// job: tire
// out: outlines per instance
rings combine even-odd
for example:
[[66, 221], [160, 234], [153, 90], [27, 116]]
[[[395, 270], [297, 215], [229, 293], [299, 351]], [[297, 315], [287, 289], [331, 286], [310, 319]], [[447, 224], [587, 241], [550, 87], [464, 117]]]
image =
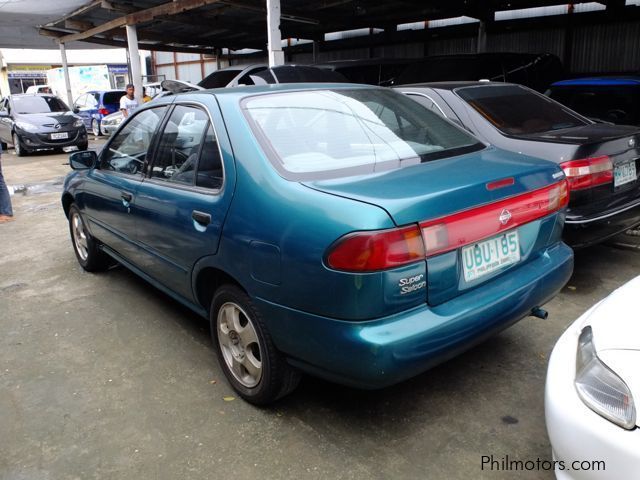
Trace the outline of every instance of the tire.
[[86, 143], [78, 144], [77, 147], [78, 147], [78, 151], [84, 151], [88, 150], [88, 142]]
[[79, 210], [73, 203], [69, 210], [69, 226], [73, 249], [77, 259], [83, 269], [89, 272], [93, 272], [106, 270], [110, 263], [110, 258], [103, 252], [99, 249], [98, 244], [91, 236], [87, 230]]
[[14, 132], [12, 136], [13, 140], [13, 142], [14, 150], [17, 156], [22, 157], [27, 156], [30, 152], [24, 148], [24, 147], [17, 133]]
[[95, 119], [92, 119], [91, 124], [91, 129], [93, 134], [97, 137], [102, 136], [102, 132], [100, 126], [100, 122]]
[[210, 312], [211, 335], [220, 365], [228, 381], [243, 399], [255, 405], [266, 405], [288, 394], [296, 388], [300, 380], [300, 373], [287, 364], [281, 353], [277, 351], [258, 311], [249, 296], [235, 285], [224, 285], [217, 290], [212, 301]]

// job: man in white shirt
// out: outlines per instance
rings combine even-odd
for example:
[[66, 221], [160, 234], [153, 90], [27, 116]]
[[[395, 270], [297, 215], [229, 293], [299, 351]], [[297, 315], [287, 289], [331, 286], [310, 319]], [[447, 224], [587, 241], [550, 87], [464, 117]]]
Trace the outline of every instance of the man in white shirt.
[[132, 114], [139, 105], [134, 95], [135, 92], [133, 83], [126, 86], [126, 95], [122, 96], [120, 100], [120, 110], [125, 118]]

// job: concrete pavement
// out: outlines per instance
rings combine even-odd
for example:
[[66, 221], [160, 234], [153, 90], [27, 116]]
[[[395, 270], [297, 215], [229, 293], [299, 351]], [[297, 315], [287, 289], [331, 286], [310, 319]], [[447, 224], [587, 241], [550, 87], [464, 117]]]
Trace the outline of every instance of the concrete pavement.
[[45, 154], [18, 159], [10, 150], [1, 159], [8, 184], [27, 186], [13, 196], [16, 220], [0, 226], [0, 455], [0, 480], [116, 479], [386, 479], [553, 478], [552, 472], [499, 472], [480, 469], [483, 454], [522, 460], [552, 459], [544, 423], [543, 392], [547, 358], [554, 343], [565, 327], [594, 303], [640, 272], [639, 252], [601, 245], [578, 254], [575, 275], [561, 294], [546, 306], [551, 315], [547, 321], [529, 318], [465, 354], [403, 384], [378, 392], [362, 392], [305, 377], [299, 389], [271, 408], [259, 409], [236, 398], [216, 361], [205, 322], [121, 267], [99, 274], [86, 274], [77, 263], [71, 247], [67, 224], [59, 202], [60, 179], [67, 173], [66, 156]]

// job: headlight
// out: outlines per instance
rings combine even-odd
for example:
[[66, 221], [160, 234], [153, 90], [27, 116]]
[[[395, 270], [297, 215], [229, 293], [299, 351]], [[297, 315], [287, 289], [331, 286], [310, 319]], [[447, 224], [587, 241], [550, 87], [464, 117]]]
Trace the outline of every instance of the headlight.
[[595, 412], [614, 423], [626, 429], [634, 428], [636, 421], [636, 415], [633, 398], [630, 390], [622, 379], [598, 358], [593, 341], [592, 327], [588, 326], [582, 330], [579, 339], [577, 352], [575, 385], [579, 396], [586, 405]]
[[15, 121], [15, 126], [22, 130], [29, 132], [36, 132], [38, 131], [38, 127], [30, 123], [22, 121]]
[[73, 127], [78, 128], [83, 126], [84, 124], [82, 119], [76, 119], [73, 124]]

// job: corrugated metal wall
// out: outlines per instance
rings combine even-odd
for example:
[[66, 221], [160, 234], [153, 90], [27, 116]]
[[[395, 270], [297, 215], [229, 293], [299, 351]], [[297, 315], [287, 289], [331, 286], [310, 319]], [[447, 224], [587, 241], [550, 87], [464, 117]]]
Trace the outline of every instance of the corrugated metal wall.
[[575, 73], [586, 72], [640, 72], [640, 23], [626, 23], [603, 25], [593, 25], [575, 28], [573, 34], [573, 49], [572, 58], [568, 70]]
[[[533, 53], [548, 52], [556, 55], [563, 61], [568, 72], [573, 74], [619, 72], [640, 72], [640, 22], [619, 22], [608, 24], [598, 24], [574, 27], [572, 37], [572, 53], [568, 65], [564, 57], [566, 33], [565, 29], [560, 27], [491, 33], [487, 34], [487, 51]], [[424, 43], [409, 43], [375, 47], [371, 52], [373, 57], [402, 58], [422, 57], [426, 54], [431, 55], [470, 53], [476, 52], [477, 35], [463, 37], [445, 38], [433, 38]], [[345, 59], [369, 58], [369, 48], [359, 48], [342, 50], [319, 52], [319, 61], [325, 61]], [[292, 55], [292, 63], [311, 63], [313, 57], [309, 52]]]

